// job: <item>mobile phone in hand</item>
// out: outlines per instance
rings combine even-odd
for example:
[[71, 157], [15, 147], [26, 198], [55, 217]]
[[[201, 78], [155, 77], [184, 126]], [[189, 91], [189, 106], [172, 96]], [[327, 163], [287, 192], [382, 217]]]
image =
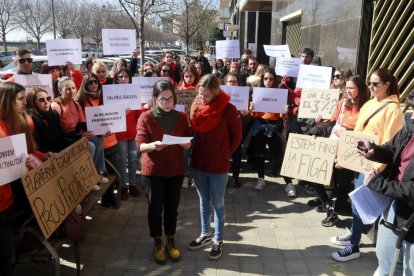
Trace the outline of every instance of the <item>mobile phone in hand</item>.
[[358, 141], [357, 148], [357, 149], [361, 151], [365, 154], [367, 154], [369, 149], [369, 148], [365, 146], [365, 142], [363, 141]]

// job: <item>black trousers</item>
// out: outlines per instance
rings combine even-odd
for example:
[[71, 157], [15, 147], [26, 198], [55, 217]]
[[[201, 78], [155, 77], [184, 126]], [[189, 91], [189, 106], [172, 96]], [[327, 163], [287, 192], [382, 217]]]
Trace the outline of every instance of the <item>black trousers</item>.
[[9, 208], [0, 212], [0, 276], [9, 276], [13, 275], [15, 260], [16, 249], [15, 246], [15, 232], [14, 215], [13, 208], [9, 206]]
[[179, 176], [168, 177], [150, 176], [142, 176], [142, 180], [143, 190], [148, 200], [149, 205], [148, 210], [148, 223], [150, 232], [150, 236], [154, 238], [162, 236], [162, 225], [164, 225], [164, 231], [165, 235], [175, 235], [178, 212], [178, 207], [180, 202], [181, 188], [183, 180], [183, 175]]

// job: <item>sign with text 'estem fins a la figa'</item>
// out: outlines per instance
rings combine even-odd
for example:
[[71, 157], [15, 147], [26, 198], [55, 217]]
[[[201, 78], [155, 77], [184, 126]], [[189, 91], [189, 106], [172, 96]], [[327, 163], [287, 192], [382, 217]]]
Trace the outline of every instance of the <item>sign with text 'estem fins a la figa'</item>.
[[320, 115], [322, 116], [322, 119], [331, 119], [335, 107], [338, 101], [339, 97], [339, 89], [303, 89], [301, 93], [300, 103], [298, 117], [301, 118], [309, 118], [313, 119]]

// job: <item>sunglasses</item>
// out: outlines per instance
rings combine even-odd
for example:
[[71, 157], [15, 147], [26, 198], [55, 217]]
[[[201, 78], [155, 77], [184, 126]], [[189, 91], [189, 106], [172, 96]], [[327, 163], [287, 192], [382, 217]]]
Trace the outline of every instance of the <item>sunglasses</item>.
[[20, 64], [31, 63], [33, 62], [33, 58], [21, 58], [19, 59], [18, 60], [18, 61]]
[[90, 80], [86, 82], [87, 85], [98, 84], [98, 80]]
[[382, 82], [373, 82], [367, 81], [367, 86], [371, 86], [371, 84], [375, 87], [376, 87], [380, 84], [382, 84]]
[[44, 104], [50, 102], [52, 98], [50, 97], [52, 96], [47, 96], [49, 97], [39, 98], [37, 99], [38, 101]]
[[160, 70], [164, 73], [169, 73], [171, 71], [164, 69]]
[[340, 79], [341, 77], [341, 75], [340, 74], [336, 74], [332, 76], [334, 77], [332, 78]]

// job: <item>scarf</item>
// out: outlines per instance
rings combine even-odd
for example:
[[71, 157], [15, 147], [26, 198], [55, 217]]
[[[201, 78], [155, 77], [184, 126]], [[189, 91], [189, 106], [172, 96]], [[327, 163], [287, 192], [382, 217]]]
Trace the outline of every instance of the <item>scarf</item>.
[[84, 93], [89, 96], [93, 98], [97, 98], [100, 97], [101, 91], [99, 90], [95, 91], [97, 92], [93, 92], [85, 90], [84, 89]]
[[190, 120], [191, 124], [195, 131], [201, 133], [205, 133], [210, 131], [214, 129], [219, 123], [222, 117], [223, 112], [230, 100], [230, 96], [222, 91], [220, 91], [216, 98], [209, 103], [205, 105], [202, 102], [201, 97], [197, 96], [194, 101], [191, 107], [190, 112]]
[[175, 127], [179, 119], [179, 112], [175, 110], [171, 110], [170, 112], [166, 112], [157, 106], [152, 109], [151, 108], [151, 113], [157, 122], [166, 132], [167, 133], [171, 133], [172, 131]]

